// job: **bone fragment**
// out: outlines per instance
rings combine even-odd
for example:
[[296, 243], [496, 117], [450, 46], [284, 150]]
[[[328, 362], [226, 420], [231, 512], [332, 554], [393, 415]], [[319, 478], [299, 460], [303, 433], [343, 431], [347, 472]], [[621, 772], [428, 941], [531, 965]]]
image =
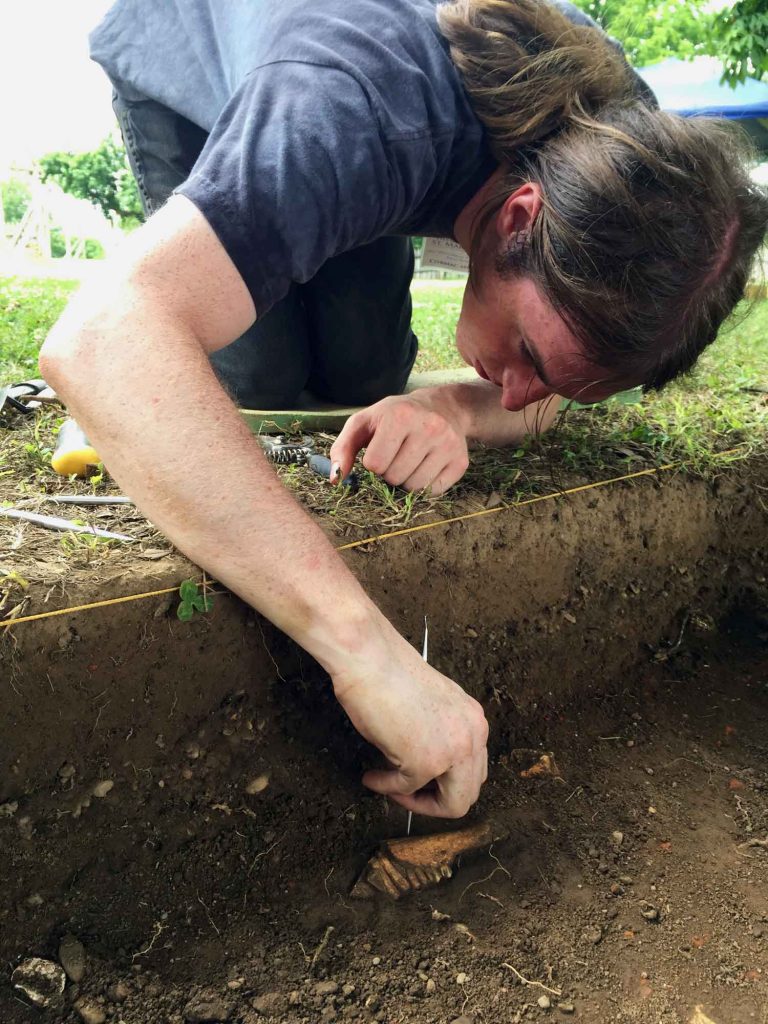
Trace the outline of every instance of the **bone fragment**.
[[441, 834], [394, 839], [383, 842], [372, 857], [352, 890], [351, 895], [358, 898], [372, 898], [377, 891], [395, 899], [412, 892], [433, 886], [452, 876], [456, 860], [462, 855], [477, 851], [503, 837], [502, 833], [489, 824], [482, 824], [465, 829]]

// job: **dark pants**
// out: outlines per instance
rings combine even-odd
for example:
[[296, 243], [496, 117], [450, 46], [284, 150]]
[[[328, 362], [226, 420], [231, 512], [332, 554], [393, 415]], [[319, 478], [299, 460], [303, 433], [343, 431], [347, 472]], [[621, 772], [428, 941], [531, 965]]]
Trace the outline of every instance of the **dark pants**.
[[[309, 283], [292, 286], [287, 296], [264, 315], [239, 339], [211, 356], [211, 363], [221, 382], [240, 406], [252, 408], [294, 408], [300, 392], [306, 389], [323, 400], [345, 405], [366, 405], [403, 390], [417, 353], [417, 340], [411, 329], [411, 302], [409, 289], [413, 270], [413, 249], [409, 238], [391, 236], [328, 260]], [[113, 94], [113, 104], [146, 214], [152, 214], [168, 199], [174, 189], [187, 178], [208, 136], [202, 129], [167, 108], [119, 84]]]

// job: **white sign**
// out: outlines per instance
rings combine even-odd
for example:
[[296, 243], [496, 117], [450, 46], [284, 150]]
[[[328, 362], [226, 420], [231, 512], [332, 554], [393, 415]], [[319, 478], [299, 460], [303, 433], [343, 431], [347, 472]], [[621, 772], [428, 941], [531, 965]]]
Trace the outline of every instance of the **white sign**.
[[420, 265], [422, 269], [433, 269], [469, 273], [469, 256], [461, 246], [451, 239], [443, 238], [425, 237]]

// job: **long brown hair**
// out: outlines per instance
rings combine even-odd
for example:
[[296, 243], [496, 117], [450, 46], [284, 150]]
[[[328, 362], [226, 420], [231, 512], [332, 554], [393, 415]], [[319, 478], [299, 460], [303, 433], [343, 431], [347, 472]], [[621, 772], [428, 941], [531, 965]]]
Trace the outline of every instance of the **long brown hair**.
[[474, 223], [471, 282], [479, 288], [478, 258], [488, 226], [508, 196], [524, 182], [537, 182], [542, 189], [543, 205], [529, 233], [511, 240], [507, 251], [497, 254], [496, 269], [503, 275], [530, 275], [584, 346], [596, 365], [617, 383], [659, 388], [692, 365], [742, 296], [757, 251], [768, 231], [768, 193], [750, 180], [748, 168], [752, 153], [745, 136], [726, 122], [708, 118], [686, 119], [658, 111], [637, 89], [637, 81], [614, 45], [596, 28], [573, 25], [559, 10], [538, 0], [456, 0], [438, 7], [438, 20], [475, 111], [487, 130], [489, 142], [506, 174]]

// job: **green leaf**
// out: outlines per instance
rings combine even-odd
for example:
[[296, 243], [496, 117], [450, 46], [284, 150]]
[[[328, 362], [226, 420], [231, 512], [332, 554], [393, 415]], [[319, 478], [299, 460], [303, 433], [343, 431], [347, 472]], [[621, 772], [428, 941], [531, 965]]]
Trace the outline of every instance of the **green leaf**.
[[193, 618], [194, 614], [194, 609], [190, 603], [182, 602], [177, 609], [177, 616], [180, 621], [187, 622]]
[[198, 586], [193, 580], [187, 579], [180, 584], [179, 592], [182, 602], [192, 602], [198, 594]]

